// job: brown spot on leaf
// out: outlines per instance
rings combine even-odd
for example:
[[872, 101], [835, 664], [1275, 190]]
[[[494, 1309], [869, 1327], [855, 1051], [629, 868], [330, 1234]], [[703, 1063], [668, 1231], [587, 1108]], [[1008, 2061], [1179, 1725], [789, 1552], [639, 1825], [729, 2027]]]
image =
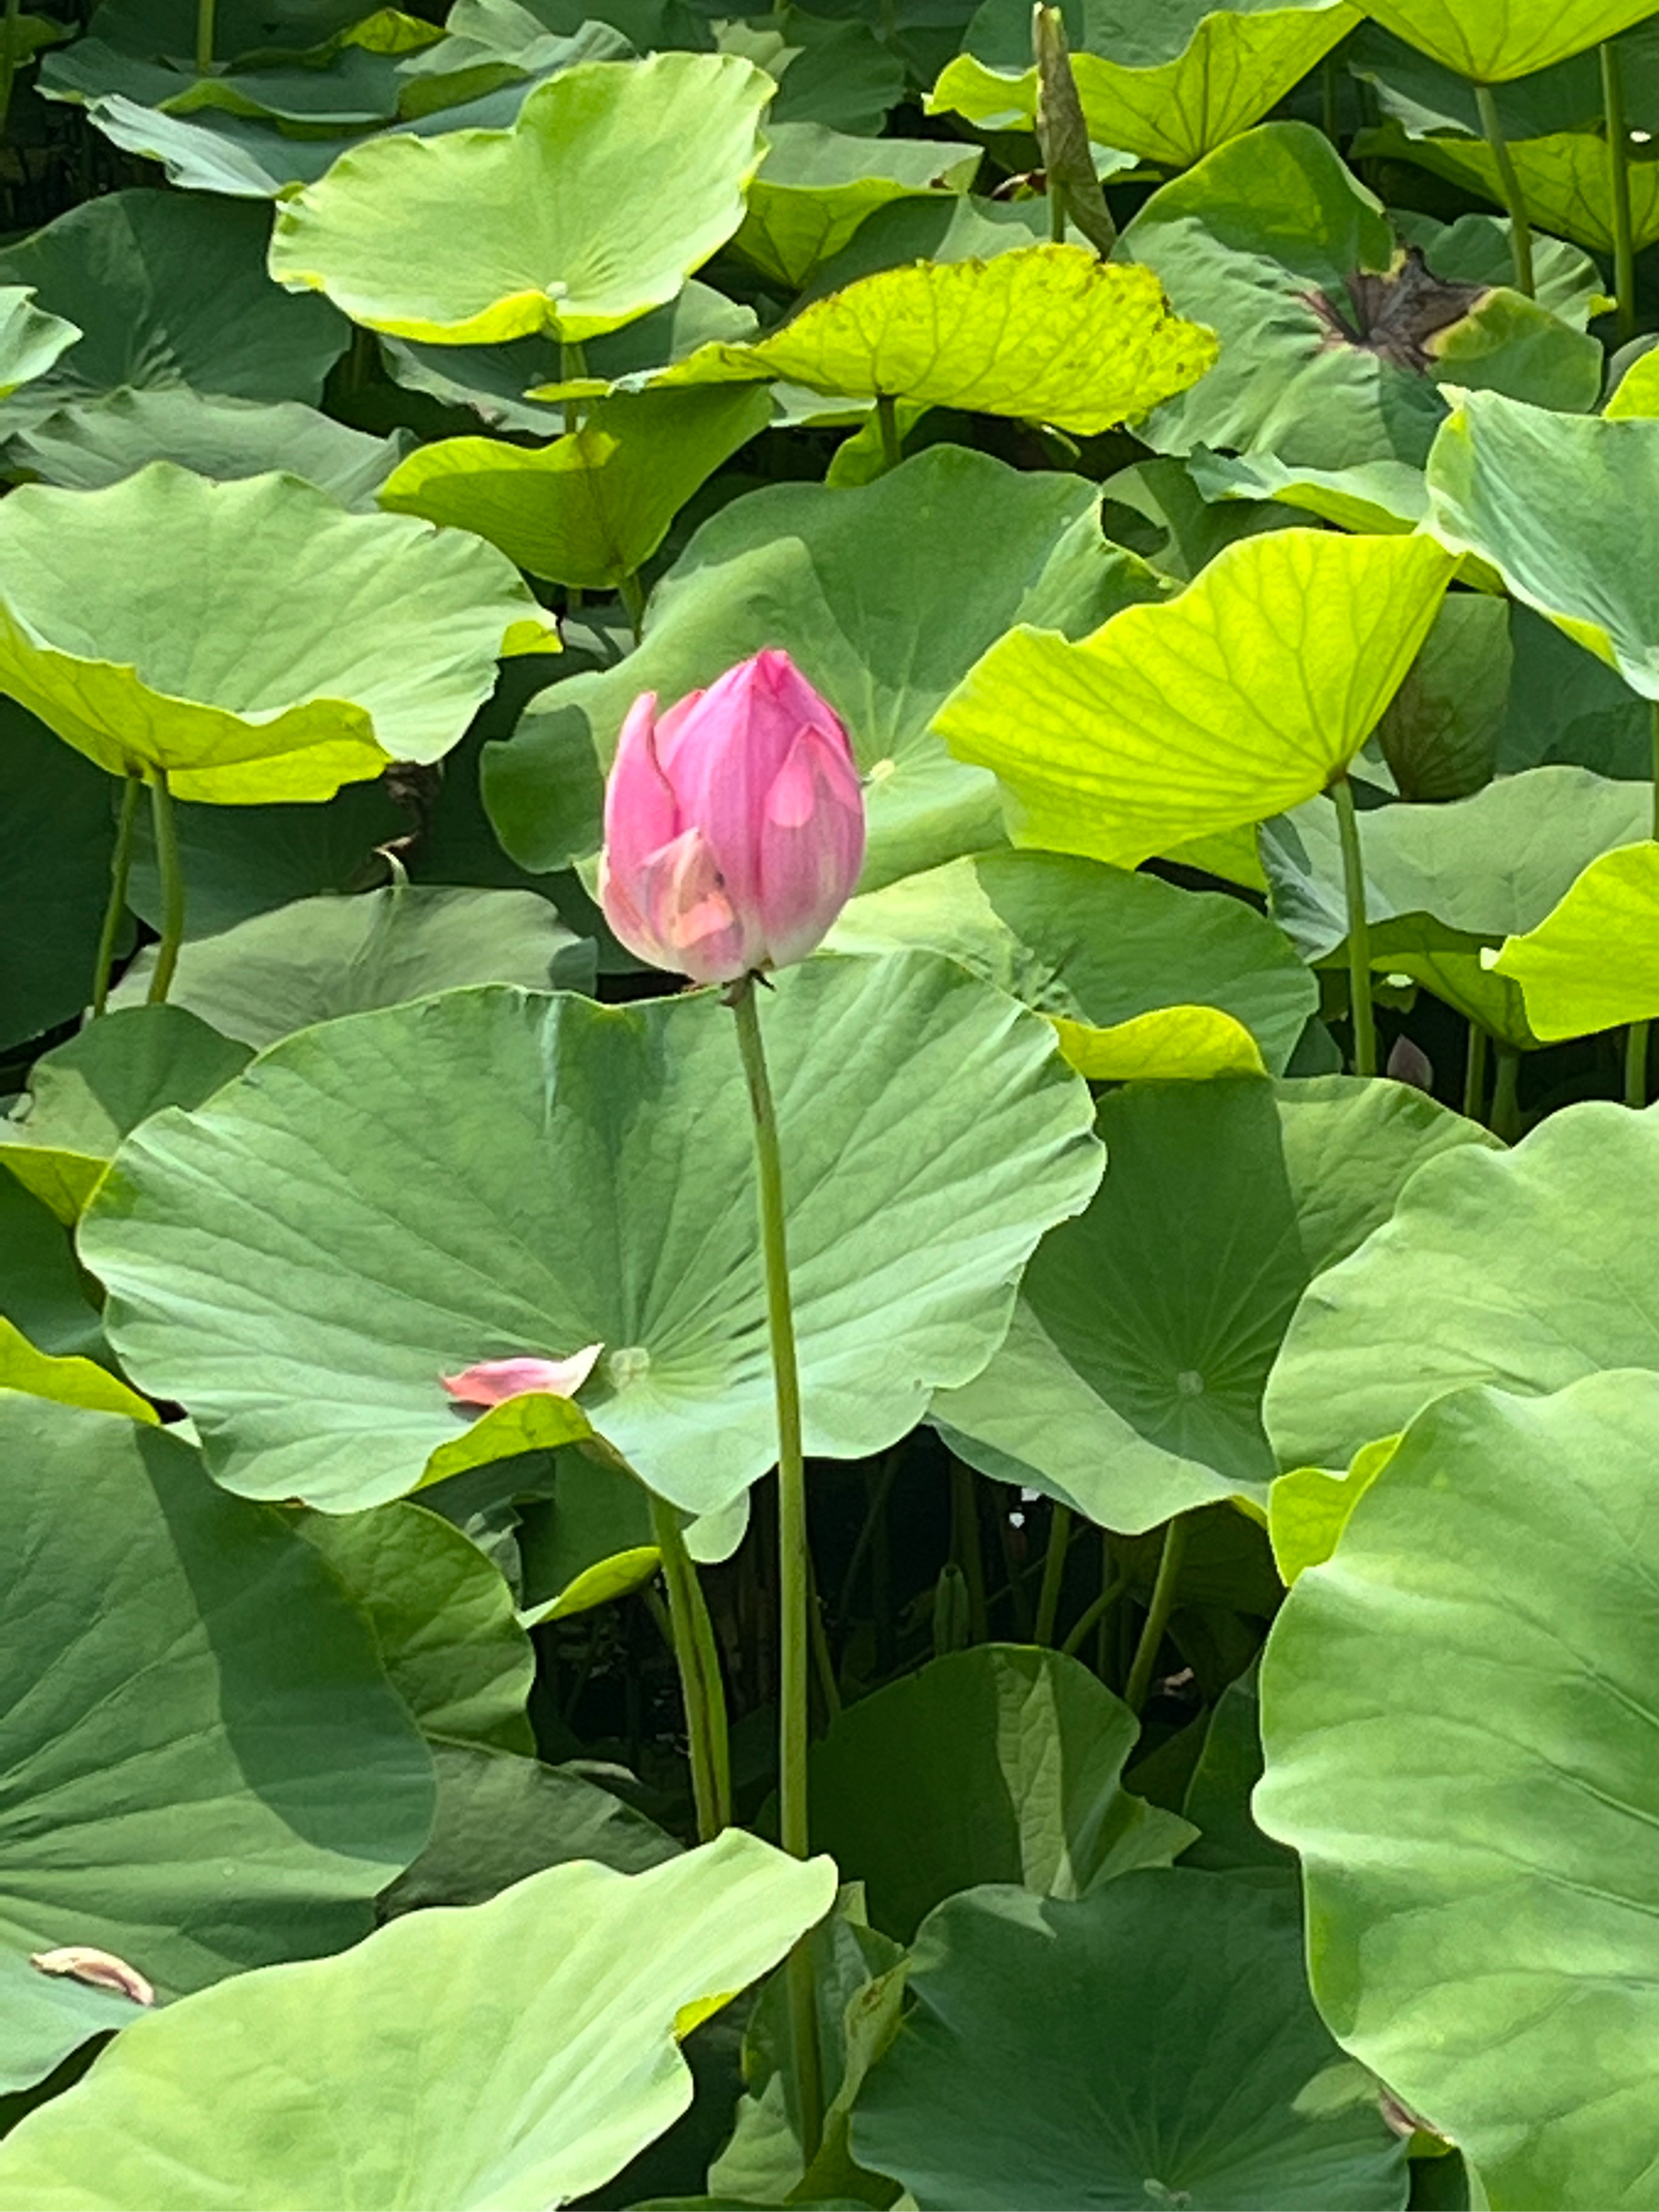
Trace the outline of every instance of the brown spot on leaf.
[[146, 1978], [114, 1954], [90, 1946], [71, 1945], [31, 1955], [30, 1965], [41, 1973], [70, 1978], [87, 1984], [125, 1996], [139, 2006], [149, 2007], [155, 2003], [155, 1990]]
[[1327, 349], [1344, 345], [1370, 353], [1404, 370], [1426, 374], [1433, 362], [1429, 342], [1470, 313], [1487, 297], [1491, 287], [1439, 278], [1428, 270], [1419, 248], [1408, 246], [1387, 272], [1355, 271], [1346, 279], [1346, 302], [1340, 306], [1324, 292], [1313, 289], [1302, 295], [1322, 329], [1322, 343]]

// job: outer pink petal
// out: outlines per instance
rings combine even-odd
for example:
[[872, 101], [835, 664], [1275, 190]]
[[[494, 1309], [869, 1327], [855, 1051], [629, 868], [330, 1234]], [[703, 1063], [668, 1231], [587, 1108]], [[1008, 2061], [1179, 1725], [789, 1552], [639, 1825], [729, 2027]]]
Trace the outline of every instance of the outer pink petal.
[[446, 1391], [462, 1402], [490, 1408], [519, 1395], [540, 1392], [572, 1399], [591, 1373], [604, 1348], [600, 1342], [588, 1346], [561, 1361], [528, 1356], [477, 1363], [457, 1376], [439, 1377]]
[[639, 878], [638, 894], [647, 935], [662, 949], [658, 963], [703, 984], [732, 981], [761, 963], [765, 951], [757, 915], [740, 915], [728, 895], [718, 856], [701, 830], [691, 828], [652, 858]]
[[653, 694], [645, 692], [635, 700], [624, 721], [606, 787], [605, 810], [605, 837], [611, 870], [625, 884], [648, 856], [672, 841], [682, 827], [673, 787], [660, 764]]
[[822, 940], [855, 888], [865, 860], [866, 824], [862, 788], [844, 735], [837, 723], [832, 733], [815, 726], [803, 729], [769, 793], [760, 842], [761, 917], [770, 964], [781, 967], [806, 957]]

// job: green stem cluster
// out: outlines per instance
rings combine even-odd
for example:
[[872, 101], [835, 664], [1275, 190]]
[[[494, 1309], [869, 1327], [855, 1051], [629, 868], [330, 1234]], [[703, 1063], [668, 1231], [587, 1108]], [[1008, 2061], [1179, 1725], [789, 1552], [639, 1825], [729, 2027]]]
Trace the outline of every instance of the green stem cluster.
[[1510, 218], [1512, 259], [1516, 289], [1528, 298], [1536, 296], [1532, 232], [1523, 191], [1499, 117], [1491, 87], [1478, 83], [1474, 88], [1483, 133], [1493, 156], [1504, 201]]
[[1627, 343], [1636, 331], [1635, 264], [1629, 159], [1629, 141], [1621, 54], [1614, 41], [1603, 42], [1600, 54], [1614, 246], [1614, 283], [1619, 341]]
[[1344, 772], [1330, 787], [1337, 811], [1346, 900], [1354, 1072], [1363, 1077], [1376, 1073], [1376, 1039], [1372, 1001], [1370, 957], [1363, 858], [1351, 779]]
[[148, 994], [149, 1004], [165, 1003], [172, 985], [184, 939], [185, 913], [185, 886], [179, 848], [174, 805], [164, 770], [158, 770], [150, 787], [154, 836], [161, 899], [161, 929], [155, 964]]
[[660, 1559], [667, 1595], [672, 1641], [680, 1679], [687, 1725], [694, 1800], [700, 1841], [710, 1841], [732, 1823], [727, 1716], [718, 1652], [708, 1606], [676, 1512], [665, 1501], [652, 1496], [653, 1537]]

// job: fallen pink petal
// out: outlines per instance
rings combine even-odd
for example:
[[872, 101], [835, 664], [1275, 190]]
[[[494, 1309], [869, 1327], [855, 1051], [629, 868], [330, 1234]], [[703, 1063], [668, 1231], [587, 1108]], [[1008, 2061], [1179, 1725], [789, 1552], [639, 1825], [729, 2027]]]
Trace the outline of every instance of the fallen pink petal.
[[572, 1399], [588, 1378], [605, 1346], [596, 1342], [561, 1360], [527, 1356], [479, 1362], [456, 1375], [440, 1376], [445, 1390], [461, 1403], [491, 1408], [520, 1395], [539, 1393]]
[[52, 1976], [67, 1978], [125, 1996], [141, 2007], [153, 2006], [155, 1994], [150, 1981], [118, 1955], [95, 1947], [73, 1945], [31, 1954], [29, 1964], [39, 1972]]

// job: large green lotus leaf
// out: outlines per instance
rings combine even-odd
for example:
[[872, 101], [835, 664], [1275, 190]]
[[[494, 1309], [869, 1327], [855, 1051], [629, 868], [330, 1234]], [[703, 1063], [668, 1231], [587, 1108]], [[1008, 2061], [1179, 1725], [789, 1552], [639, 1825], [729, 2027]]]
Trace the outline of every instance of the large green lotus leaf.
[[[1182, 169], [1258, 121], [1360, 21], [1357, 9], [1332, 0], [1188, 0], [1152, 9], [1115, 0], [1085, 0], [1072, 27], [1072, 66], [1091, 139]], [[989, 129], [1034, 128], [1038, 99], [1037, 72], [1030, 64], [1030, 14], [1014, 0], [994, 0], [978, 11], [968, 32], [967, 50], [946, 67], [927, 100], [927, 112], [953, 112]]]
[[1268, 454], [1287, 468], [1330, 470], [1391, 460], [1421, 466], [1447, 408], [1438, 384], [1498, 388], [1556, 407], [1589, 409], [1601, 395], [1601, 350], [1581, 327], [1507, 289], [1488, 271], [1472, 278], [1455, 234], [1430, 225], [1409, 251], [1400, 244], [1378, 199], [1357, 179], [1322, 133], [1300, 122], [1267, 124], [1222, 148], [1152, 197], [1125, 232], [1121, 249], [1155, 270], [1177, 313], [1215, 329], [1222, 345], [1219, 363], [1200, 384], [1158, 409], [1143, 430], [1158, 450], [1188, 453], [1197, 446]]
[[769, 115], [770, 137], [778, 125], [817, 125], [841, 132], [875, 137], [883, 131], [889, 112], [905, 94], [907, 72], [902, 58], [886, 45], [874, 23], [851, 17], [837, 21], [801, 8], [788, 5], [771, 9], [763, 20], [728, 19], [715, 30], [720, 50], [741, 52], [776, 79], [779, 89]]
[[0, 1170], [7, 1170], [67, 1224], [76, 1222], [124, 1136], [166, 1105], [196, 1106], [240, 1071], [250, 1056], [246, 1045], [235, 1043], [179, 1006], [137, 1006], [97, 1020], [39, 1060], [29, 1074], [27, 1098], [0, 1123]]
[[130, 1419], [150, 1425], [160, 1419], [154, 1408], [113, 1375], [91, 1359], [78, 1356], [59, 1357], [42, 1352], [9, 1321], [0, 1315], [0, 1392], [21, 1392], [68, 1405], [125, 1414]]
[[100, 1294], [76, 1264], [66, 1230], [44, 1205], [9, 1176], [0, 1174], [0, 1312], [34, 1347], [55, 1358], [88, 1358], [112, 1366], [94, 1298]]
[[433, 1817], [433, 1780], [425, 1747], [382, 1673], [370, 1632], [313, 1553], [270, 1512], [223, 1496], [185, 1443], [130, 1419], [0, 1391], [0, 1480], [10, 1539], [6, 1550], [3, 1875], [0, 1877], [0, 2077], [9, 2087], [33, 2082], [88, 2036], [134, 2017], [131, 2002], [32, 1970], [28, 1954], [82, 1943], [114, 1953], [171, 1998], [264, 1961], [334, 1950], [368, 1932], [371, 1898], [419, 1851]]
[[1508, 605], [1503, 599], [1468, 591], [1447, 597], [1417, 659], [1377, 725], [1376, 741], [1402, 799], [1413, 803], [1447, 804], [1477, 793], [1493, 781], [1499, 738], [1507, 714], [1514, 667]]
[[329, 798], [343, 782], [377, 775], [392, 759], [431, 763], [453, 746], [493, 685], [499, 653], [548, 642], [538, 604], [505, 557], [480, 541], [390, 514], [349, 515], [317, 489], [279, 474], [218, 484], [166, 462], [95, 492], [25, 486], [0, 503], [0, 682], [74, 747], [115, 774], [166, 774], [179, 797], [225, 803]]
[[78, 326], [57, 315], [44, 312], [33, 305], [33, 291], [23, 286], [0, 286], [0, 400], [9, 397], [20, 386], [41, 377], [83, 333]]
[[[1606, 141], [1594, 131], [1577, 131], [1510, 142], [1508, 148], [1530, 219], [1592, 251], [1611, 254], [1614, 246], [1614, 217]], [[1352, 149], [1357, 158], [1407, 160], [1501, 206], [1506, 197], [1494, 155], [1481, 139], [1439, 131], [1409, 134], [1396, 122], [1358, 134]], [[1639, 252], [1659, 240], [1659, 163], [1634, 158], [1629, 165], [1633, 245]]]
[[1483, 393], [1469, 397], [1438, 434], [1429, 465], [1432, 532], [1449, 548], [1476, 553], [1498, 570], [1509, 590], [1618, 671], [1643, 698], [1659, 699], [1659, 420], [1565, 416]]
[[581, 1775], [515, 1754], [442, 1741], [431, 1747], [438, 1783], [437, 1814], [428, 1846], [383, 1896], [380, 1908], [388, 1917], [433, 1905], [477, 1905], [547, 1867], [577, 1860], [594, 1860], [624, 1874], [638, 1873], [679, 1855], [682, 1847], [654, 1822]]
[[1492, 966], [1521, 988], [1531, 1028], [1544, 1041], [1581, 1036], [1659, 1015], [1659, 846], [1649, 841], [1611, 852], [1594, 861], [1535, 929], [1507, 940]]
[[404, 460], [380, 495], [382, 507], [470, 531], [489, 540], [528, 573], [586, 589], [611, 590], [632, 575], [659, 547], [679, 510], [720, 465], [767, 426], [772, 414], [769, 395], [755, 386], [658, 392], [599, 400], [586, 408], [580, 428], [547, 447], [528, 448], [488, 438], [461, 437], [422, 447]]
[[[438, 137], [384, 137], [343, 155], [322, 180], [281, 204], [270, 252], [270, 273], [290, 289], [324, 291], [356, 322], [397, 336], [438, 343], [479, 343], [545, 331], [573, 344], [615, 329], [673, 298], [684, 280], [733, 233], [744, 216], [744, 189], [760, 161], [759, 117], [773, 90], [771, 79], [737, 57], [663, 53], [645, 61], [583, 63], [536, 88], [507, 131], [454, 131]], [[659, 149], [658, 158], [641, 160], [641, 146]]]
[[[560, 356], [556, 342], [542, 334], [485, 345], [426, 345], [386, 337], [380, 342], [386, 367], [395, 381], [454, 406], [471, 408], [489, 427], [550, 438], [566, 428], [568, 410], [563, 402], [526, 398], [528, 390], [559, 379]], [[583, 348], [586, 377], [566, 379], [561, 387], [582, 398], [602, 397], [619, 380], [654, 373], [713, 342], [742, 343], [757, 329], [755, 312], [692, 278], [672, 301]]]
[[1555, 0], [1366, 0], [1367, 13], [1398, 36], [1472, 82], [1488, 84], [1529, 76], [1618, 33], [1652, 13], [1645, 0], [1577, 0], [1565, 9]]
[[313, 483], [346, 507], [368, 508], [410, 443], [406, 432], [378, 438], [354, 429], [298, 403], [268, 403], [205, 396], [183, 387], [120, 391], [65, 405], [12, 435], [4, 448], [5, 468], [26, 479], [80, 489], [101, 488], [160, 459], [173, 462], [222, 482], [280, 470]]
[[1301, 1853], [1307, 1885], [1310, 1970], [1319, 2006], [1340, 2039], [1474, 2160], [1493, 2207], [1644, 2208], [1653, 2203], [1651, 2051], [1659, 2001], [1650, 1936], [1658, 1900], [1650, 1838], [1659, 1814], [1653, 1704], [1659, 1635], [1651, 1595], [1659, 1561], [1650, 1476], [1659, 1425], [1659, 1376], [1609, 1372], [1532, 1401], [1491, 1390], [1464, 1391], [1425, 1412], [1352, 1513], [1333, 1559], [1301, 1575], [1271, 1636], [1261, 1679], [1267, 1771], [1255, 1800], [1261, 1824]]
[[799, 289], [815, 269], [847, 245], [861, 224], [881, 207], [908, 198], [966, 192], [981, 162], [977, 149], [956, 152], [933, 140], [876, 139], [847, 135], [815, 123], [773, 122], [769, 130], [770, 149], [748, 191], [746, 216], [732, 242], [736, 251], [765, 275], [791, 289]]
[[294, 62], [222, 68], [203, 76], [191, 61], [155, 60], [125, 51], [90, 34], [47, 58], [42, 68], [40, 88], [46, 97], [79, 104], [114, 94], [159, 112], [186, 116], [206, 110], [269, 119], [305, 130], [356, 131], [397, 116], [403, 82], [397, 56], [345, 45], [325, 64]]
[[1022, 618], [1076, 635], [1134, 599], [1155, 596], [1164, 587], [1143, 564], [1101, 538], [1097, 488], [1066, 474], [1026, 474], [957, 446], [931, 447], [868, 487], [837, 490], [808, 483], [772, 486], [734, 501], [702, 526], [653, 594], [641, 647], [617, 669], [562, 682], [532, 704], [510, 744], [485, 750], [484, 799], [504, 846], [526, 867], [550, 870], [591, 854], [600, 843], [601, 769], [635, 696], [652, 689], [665, 706], [763, 646], [786, 647], [844, 719], [867, 786], [866, 890], [1004, 841], [995, 786], [988, 775], [952, 760], [933, 728], [937, 710], [979, 654]]
[[301, 1533], [320, 1552], [370, 1621], [389, 1680], [427, 1735], [445, 1741], [531, 1754], [535, 1746], [525, 1705], [535, 1677], [534, 1648], [516, 1618], [511, 1591], [496, 1568], [469, 1538], [434, 1512], [400, 1501], [349, 1516], [307, 1515], [299, 1524]]
[[[727, 1504], [771, 1464], [776, 1445], [744, 1087], [730, 1015], [711, 993], [605, 1010], [583, 1000], [478, 989], [325, 1025], [276, 1045], [206, 1113], [161, 1116], [128, 1142], [82, 1226], [85, 1260], [110, 1290], [132, 1373], [190, 1407], [216, 1473], [230, 1488], [343, 1510], [369, 1505], [464, 1465], [584, 1434], [586, 1415], [658, 1491], [694, 1513]], [[939, 955], [917, 951], [876, 961], [830, 958], [787, 972], [764, 1008], [784, 1144], [808, 1449], [851, 1458], [886, 1446], [914, 1425], [934, 1385], [965, 1380], [985, 1364], [1006, 1327], [1017, 1273], [1044, 1229], [1085, 1203], [1101, 1171], [1086, 1086], [1058, 1060], [1048, 1024]], [[607, 1348], [580, 1410], [542, 1393], [512, 1400], [470, 1432], [438, 1379], [482, 1359], [527, 1353], [561, 1358], [596, 1341]], [[535, 1432], [550, 1410], [563, 1433]]]
[[1514, 1151], [1473, 1152], [1430, 1164], [1409, 1182], [1392, 1218], [1347, 1260], [1315, 1279], [1291, 1325], [1267, 1392], [1267, 1425], [1285, 1466], [1345, 1467], [1364, 1443], [1398, 1432], [1431, 1401], [1467, 1384], [1489, 1382], [1525, 1395], [1555, 1392], [1584, 1374], [1611, 1367], [1659, 1367], [1659, 1331], [1646, 1291], [1648, 1265], [1642, 1240], [1650, 1190], [1659, 1203], [1659, 1109], [1637, 1115], [1605, 1103], [1577, 1103], [1548, 1118]]
[[[258, 1049], [314, 1023], [413, 1000], [441, 989], [494, 981], [537, 988], [592, 982], [592, 951], [562, 925], [553, 907], [534, 893], [398, 884], [359, 896], [317, 896], [253, 917], [219, 934], [188, 941], [181, 953], [169, 999], [228, 1036]], [[136, 1004], [143, 995], [155, 957], [146, 952], [112, 996], [112, 1005]]]
[[830, 949], [872, 951], [902, 945], [928, 945], [985, 976], [1053, 1020], [1066, 1059], [1091, 1079], [1177, 1079], [1197, 1081], [1218, 1073], [1282, 1073], [1317, 1002], [1316, 983], [1279, 933], [1242, 902], [1221, 894], [1186, 892], [1158, 879], [1060, 854], [1001, 852], [962, 859], [854, 900], [830, 932]]
[[1146, 268], [1105, 263], [1081, 245], [1050, 244], [1019, 247], [988, 261], [923, 262], [879, 271], [806, 305], [775, 331], [752, 344], [708, 346], [656, 380], [666, 385], [778, 379], [824, 394], [897, 398], [1050, 423], [1083, 436], [1115, 428], [1198, 382], [1217, 357], [1212, 332], [1172, 313], [1157, 277]]
[[992, 1477], [1036, 1487], [1113, 1530], [1137, 1534], [1195, 1505], [1235, 1495], [1264, 1507], [1276, 1466], [1263, 1422], [1262, 1395], [1279, 1348], [1307, 1285], [1386, 1220], [1407, 1182], [1425, 1160], [1492, 1142], [1480, 1128], [1401, 1085], [1333, 1075], [1276, 1087], [1259, 1079], [1127, 1089], [1101, 1100], [1099, 1125], [1109, 1152], [1106, 1180], [1085, 1213], [1048, 1235], [1025, 1272], [1012, 1331], [988, 1367], [965, 1387], [936, 1394], [931, 1416], [957, 1453]]
[[404, 1914], [343, 1957], [258, 1973], [144, 2021], [124, 2035], [73, 2091], [30, 2118], [0, 2145], [0, 2205], [92, 2209], [162, 2202], [179, 2211], [349, 2204], [379, 2212], [527, 2212], [587, 2195], [668, 2126], [692, 2101], [692, 2077], [678, 2049], [677, 2029], [714, 2008], [772, 1966], [833, 1901], [836, 1870], [826, 1860], [799, 1863], [734, 1829], [711, 1844], [632, 1877], [589, 1862], [555, 1866], [476, 1907]]
[[1113, 2212], [1174, 2203], [1210, 2212], [1395, 2212], [1407, 2201], [1406, 2148], [1384, 2122], [1373, 2083], [1334, 2045], [1307, 1994], [1295, 1902], [1222, 1875], [1170, 1869], [1132, 1873], [1076, 1902], [990, 1887], [946, 1900], [927, 1923], [914, 1952], [908, 1981], [917, 2006], [866, 2082], [853, 2114], [852, 2146], [862, 2163], [899, 2181], [922, 2212], [1054, 2212], [1084, 2203]]
[[44, 725], [9, 700], [0, 699], [0, 942], [14, 949], [0, 963], [0, 1048], [23, 1042], [77, 1013], [90, 1000], [96, 949], [109, 891], [115, 827], [107, 776], [66, 747]]
[[1452, 570], [1451, 557], [1425, 538], [1352, 538], [1295, 528], [1241, 539], [1223, 551], [1180, 597], [1164, 605], [1127, 608], [1079, 644], [1025, 622], [984, 653], [935, 719], [957, 757], [994, 770], [1001, 781], [1015, 842], [1131, 866], [1191, 839], [1261, 821], [1322, 792], [1358, 752], [1419, 650], [1437, 614]]
[[250, 399], [318, 402], [328, 369], [347, 343], [349, 327], [323, 300], [289, 300], [270, 284], [264, 265], [270, 217], [264, 208], [228, 206], [149, 190], [131, 190], [87, 201], [33, 236], [0, 251], [0, 284], [33, 287], [38, 306], [75, 324], [84, 334], [3, 410], [8, 425], [29, 421], [64, 404], [125, 387], [177, 387]]
[[811, 1750], [812, 1839], [836, 1859], [843, 1879], [864, 1884], [873, 1923], [907, 1943], [926, 1915], [945, 1898], [983, 1882], [1020, 1882], [1039, 1895], [1075, 1898], [1137, 1866], [1167, 1865], [1195, 1833], [1187, 1822], [1124, 1791], [1120, 1777], [1139, 1731], [1136, 1717], [1079, 1661], [1038, 1648], [988, 1644], [947, 1655], [848, 1707]]
[[[215, 48], [221, 59], [248, 56], [264, 59], [299, 58], [338, 45], [369, 12], [358, 0], [218, 0], [214, 19]], [[198, 20], [192, 0], [100, 0], [89, 13], [88, 33], [130, 52], [181, 57], [194, 53]], [[361, 41], [407, 25], [409, 18], [393, 15], [387, 23], [388, 9], [378, 21], [373, 17], [356, 34]]]
[[[1499, 779], [1466, 799], [1443, 805], [1395, 805], [1364, 810], [1358, 818], [1373, 964], [1412, 974], [1419, 958], [1463, 955], [1463, 967], [1449, 970], [1478, 992], [1477, 1007], [1510, 988], [1479, 967], [1479, 950], [1538, 927], [1593, 860], [1645, 836], [1652, 821], [1652, 787], [1614, 781], [1577, 768], [1549, 765]], [[1333, 804], [1322, 797], [1267, 827], [1261, 838], [1273, 915], [1305, 960], [1326, 965], [1345, 959], [1348, 929], [1339, 829]]]

